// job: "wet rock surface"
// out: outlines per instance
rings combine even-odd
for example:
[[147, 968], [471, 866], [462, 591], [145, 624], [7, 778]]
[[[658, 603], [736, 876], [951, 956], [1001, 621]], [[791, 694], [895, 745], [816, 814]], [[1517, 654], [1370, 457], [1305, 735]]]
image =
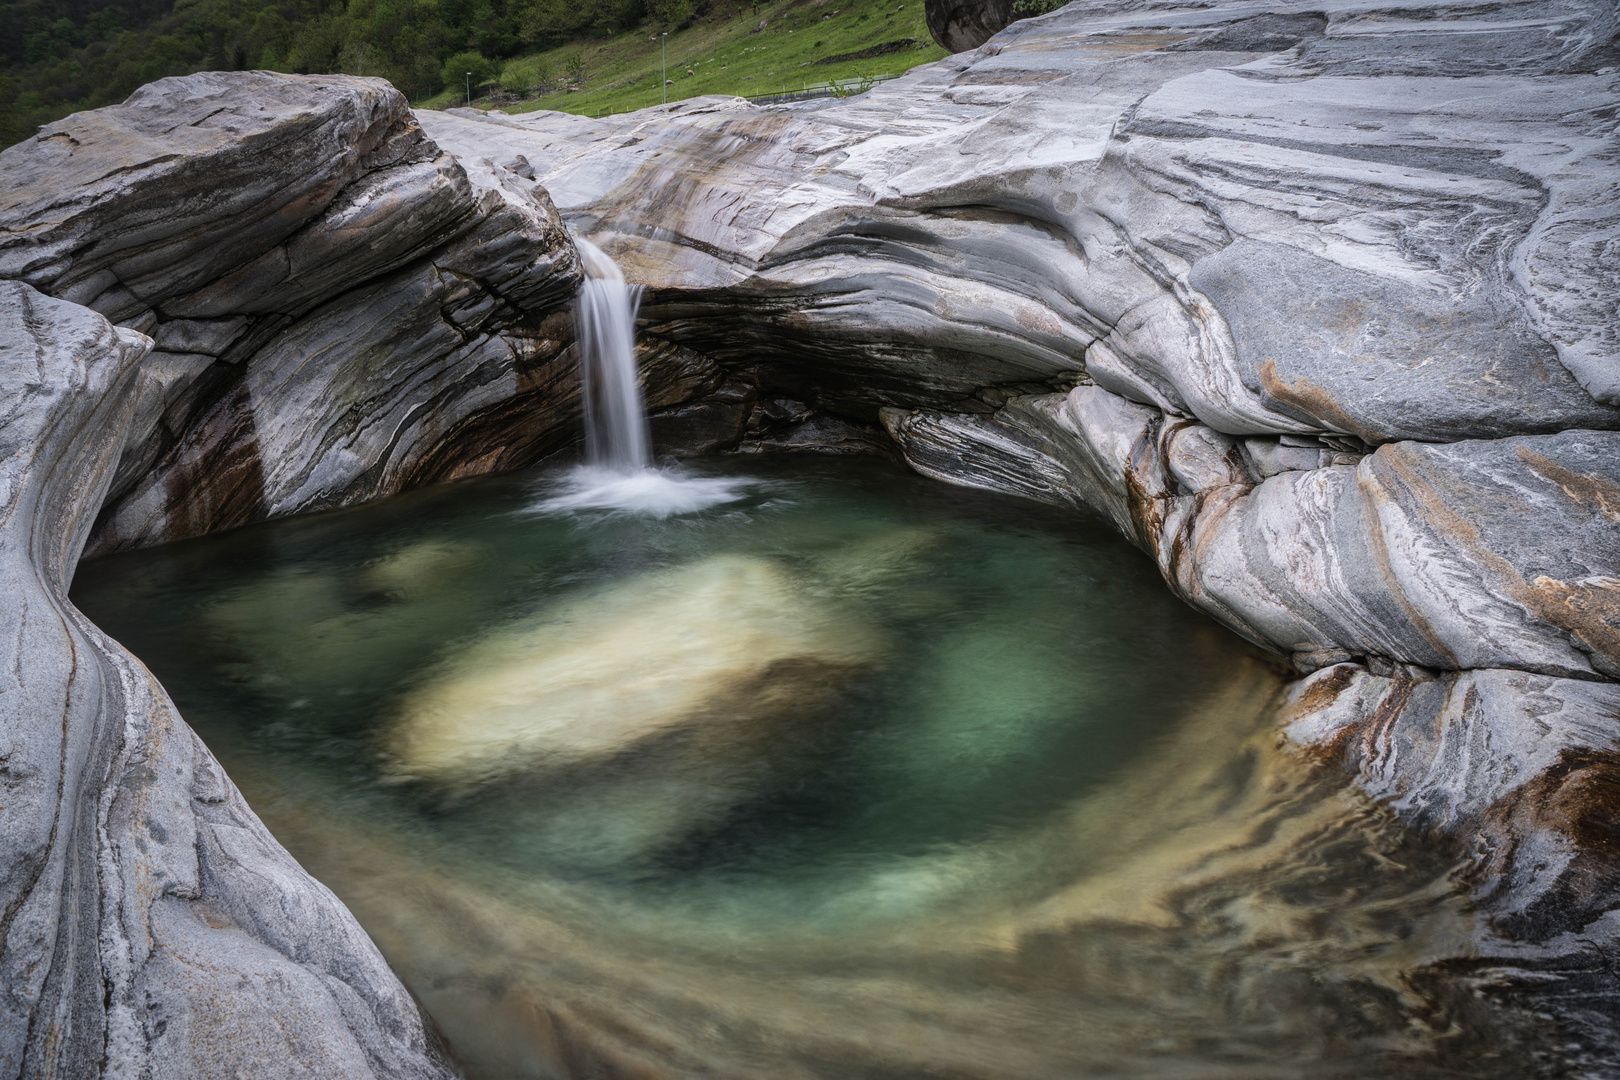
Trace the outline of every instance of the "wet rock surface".
[[[1620, 658], [1619, 435], [1615, 241], [1620, 205], [1614, 174], [1620, 59], [1608, 4], [1329, 4], [1325, 6], [1081, 4], [1012, 25], [987, 43], [843, 103], [766, 108], [714, 97], [599, 121], [544, 113], [496, 119], [461, 110], [421, 116], [426, 130], [456, 154], [522, 155], [568, 219], [650, 284], [645, 329], [730, 364], [754, 363], [765, 392], [887, 431], [911, 465], [933, 477], [1104, 513], [1153, 557], [1176, 592], [1309, 674], [1291, 707], [1293, 740], [1341, 763], [1410, 824], [1492, 852], [1479, 858], [1480, 951], [1506, 984], [1530, 988], [1587, 1040], [1583, 1067], [1602, 1074], [1613, 1058], [1617, 884], [1611, 865], [1620, 795], [1609, 778]], [[1582, 717], [1566, 745], [1542, 725], [1550, 714]]]
[[0, 698], [7, 736], [5, 933], [6, 1001], [0, 1067], [7, 1075], [304, 1076], [453, 1076], [416, 1006], [349, 912], [270, 836], [143, 666], [76, 612], [64, 597], [79, 555], [212, 532], [257, 519], [367, 500], [430, 480], [522, 463], [573, 438], [569, 393], [549, 393], [557, 411], [525, 409], [571, 369], [566, 302], [579, 276], [573, 248], [543, 193], [509, 190], [496, 170], [460, 164], [423, 137], [399, 93], [378, 80], [245, 74], [162, 80], [115, 107], [69, 117], [0, 156], [0, 313], [6, 327], [0, 478], [10, 691]]
[[131, 431], [166, 395], [164, 367], [146, 368], [150, 340], [78, 305], [44, 296], [24, 283], [2, 282], [0, 291], [0, 587], [4, 593], [0, 704], [5, 788], [0, 893], [4, 898], [3, 996], [0, 1000], [0, 1071], [9, 1076], [328, 1077], [453, 1077], [414, 1003], [346, 907], [302, 869], [269, 833], [142, 664], [77, 611], [65, 597], [74, 567]]

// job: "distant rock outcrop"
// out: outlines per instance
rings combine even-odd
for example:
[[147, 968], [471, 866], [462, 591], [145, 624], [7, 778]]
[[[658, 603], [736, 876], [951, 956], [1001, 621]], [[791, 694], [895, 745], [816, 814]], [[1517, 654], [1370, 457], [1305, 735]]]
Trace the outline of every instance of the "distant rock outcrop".
[[1020, 16], [1014, 10], [1014, 0], [925, 0], [925, 18], [931, 35], [940, 46], [953, 53], [976, 49]]

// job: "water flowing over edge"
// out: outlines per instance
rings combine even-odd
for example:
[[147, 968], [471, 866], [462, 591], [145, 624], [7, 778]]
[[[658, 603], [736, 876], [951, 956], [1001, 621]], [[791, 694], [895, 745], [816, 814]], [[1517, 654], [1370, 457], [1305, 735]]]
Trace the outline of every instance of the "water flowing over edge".
[[642, 287], [628, 283], [616, 263], [591, 241], [574, 237], [586, 275], [574, 305], [586, 428], [586, 463], [569, 473], [559, 488], [532, 507], [534, 513], [563, 513], [593, 509], [634, 513], [661, 518], [692, 512], [737, 499], [753, 482], [745, 479], [692, 477], [675, 468], [653, 467], [650, 433], [636, 365], [635, 323]]
[[575, 315], [585, 413], [587, 465], [623, 474], [651, 469], [650, 436], [637, 374], [635, 351], [635, 319], [641, 296], [641, 287], [629, 284], [613, 260], [587, 240], [576, 238], [586, 276], [576, 299]]

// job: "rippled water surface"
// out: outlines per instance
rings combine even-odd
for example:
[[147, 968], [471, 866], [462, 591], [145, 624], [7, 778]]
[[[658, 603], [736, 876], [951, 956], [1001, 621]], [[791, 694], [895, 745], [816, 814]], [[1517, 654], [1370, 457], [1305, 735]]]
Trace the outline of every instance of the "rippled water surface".
[[934, 484], [874, 461], [753, 459], [698, 467], [732, 501], [657, 518], [578, 506], [562, 472], [468, 481], [357, 509], [275, 523], [83, 565], [74, 600], [154, 669], [274, 833], [352, 908], [433, 1016], [471, 1077], [984, 1078], [1524, 1075], [1499, 1023], [1433, 978], [1433, 961], [1468, 954], [1469, 912], [1448, 863], [1347, 790], [1334, 770], [1312, 769], [1280, 748], [1267, 716], [1278, 676], [1237, 640], [1171, 598], [1148, 561], [1099, 523]]

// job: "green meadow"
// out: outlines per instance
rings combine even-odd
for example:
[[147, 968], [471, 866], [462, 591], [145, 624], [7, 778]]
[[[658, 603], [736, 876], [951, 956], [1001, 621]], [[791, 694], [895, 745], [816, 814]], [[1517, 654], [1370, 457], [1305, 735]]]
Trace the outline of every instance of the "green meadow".
[[[829, 80], [855, 91], [873, 77], [896, 74], [947, 55], [928, 35], [921, 0], [788, 0], [755, 6], [721, 1], [686, 28], [669, 33], [660, 48], [659, 32], [650, 24], [594, 40], [575, 42], [505, 61], [499, 79], [474, 88], [472, 105], [515, 113], [546, 109], [589, 115], [629, 111], [669, 101], [711, 94], [751, 96], [794, 91]], [[421, 107], [445, 108], [466, 103], [465, 86], [453, 87], [416, 103]], [[878, 56], [817, 63], [911, 38], [913, 42]]]

